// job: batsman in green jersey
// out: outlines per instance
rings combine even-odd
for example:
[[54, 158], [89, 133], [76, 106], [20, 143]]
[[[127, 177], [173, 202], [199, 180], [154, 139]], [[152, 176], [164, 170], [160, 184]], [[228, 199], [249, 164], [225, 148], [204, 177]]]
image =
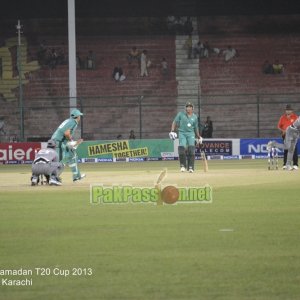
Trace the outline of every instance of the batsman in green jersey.
[[67, 165], [71, 168], [73, 176], [73, 182], [80, 180], [85, 177], [85, 174], [81, 174], [78, 167], [76, 148], [82, 141], [81, 139], [77, 141], [73, 141], [72, 137], [78, 125], [83, 114], [77, 109], [73, 109], [70, 114], [70, 118], [61, 123], [52, 136], [51, 139], [56, 142], [56, 150], [59, 156], [59, 160], [65, 165]]
[[179, 144], [178, 149], [181, 172], [183, 172], [187, 169], [190, 173], [194, 173], [195, 148], [195, 135], [197, 138], [198, 142], [202, 143], [202, 139], [199, 133], [198, 123], [198, 119], [197, 115], [195, 115], [193, 111], [194, 107], [191, 102], [187, 102], [185, 106], [185, 112], [179, 112], [176, 116], [173, 122], [171, 127], [170, 138], [174, 140], [177, 136], [174, 130], [178, 129], [179, 139]]

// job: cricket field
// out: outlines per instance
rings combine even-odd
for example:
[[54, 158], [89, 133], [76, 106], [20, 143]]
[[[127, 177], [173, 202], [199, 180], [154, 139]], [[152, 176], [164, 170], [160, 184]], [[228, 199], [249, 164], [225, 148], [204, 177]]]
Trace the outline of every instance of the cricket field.
[[[87, 175], [83, 181], [73, 183], [68, 169], [62, 174], [63, 186], [30, 186], [31, 165], [0, 165], [0, 300], [9, 300], [97, 299], [104, 300], [208, 300], [212, 299], [241, 300], [279, 300], [300, 298], [300, 171], [267, 170], [266, 159], [255, 160], [225, 161], [209, 161], [209, 172], [204, 173], [200, 162], [196, 162], [197, 170], [192, 174], [179, 172], [178, 163], [173, 161], [122, 163], [80, 164], [81, 171]], [[90, 185], [95, 184], [107, 186], [127, 184], [136, 187], [154, 187], [160, 172], [167, 167], [167, 174], [161, 186], [174, 185], [181, 187], [201, 187], [207, 185], [212, 188], [212, 201], [208, 203], [179, 203], [171, 205], [157, 205], [153, 203], [91, 203]]]

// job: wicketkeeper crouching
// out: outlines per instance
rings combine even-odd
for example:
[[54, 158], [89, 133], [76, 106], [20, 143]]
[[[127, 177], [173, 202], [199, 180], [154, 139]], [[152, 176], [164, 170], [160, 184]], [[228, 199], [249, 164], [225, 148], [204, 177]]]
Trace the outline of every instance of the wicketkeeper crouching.
[[59, 158], [55, 150], [56, 144], [54, 140], [48, 140], [46, 149], [42, 149], [38, 151], [32, 164], [32, 170], [31, 185], [33, 186], [38, 185], [41, 177], [45, 176], [49, 185], [54, 185], [58, 186], [62, 184], [59, 177], [62, 172], [64, 168], [62, 163], [59, 162]]

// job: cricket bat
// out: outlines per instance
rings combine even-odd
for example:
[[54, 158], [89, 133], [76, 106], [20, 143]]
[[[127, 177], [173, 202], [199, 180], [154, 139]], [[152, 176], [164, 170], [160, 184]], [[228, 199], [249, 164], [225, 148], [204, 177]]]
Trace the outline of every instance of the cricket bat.
[[208, 165], [205, 153], [206, 152], [202, 151], [202, 146], [204, 145], [199, 143], [197, 144], [198, 146], [200, 151], [201, 157], [202, 163], [203, 161], [203, 166], [204, 172], [208, 172]]
[[167, 169], [164, 169], [160, 174], [156, 182], [155, 187], [158, 191], [158, 194], [157, 205], [162, 205], [163, 203], [162, 199], [161, 198], [161, 183], [166, 176], [167, 172]]
[[203, 163], [204, 172], [208, 172], [208, 165], [205, 153], [203, 152], [205, 151], [201, 151], [201, 156]]

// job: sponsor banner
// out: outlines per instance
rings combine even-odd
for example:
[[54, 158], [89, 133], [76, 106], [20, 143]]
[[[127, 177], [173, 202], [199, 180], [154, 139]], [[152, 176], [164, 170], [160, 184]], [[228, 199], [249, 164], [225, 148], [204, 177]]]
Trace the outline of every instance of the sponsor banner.
[[[217, 140], [211, 139], [209, 140], [203, 141], [203, 143], [201, 147], [201, 150], [205, 152], [207, 156], [208, 155], [232, 155], [232, 140], [223, 140], [219, 139]], [[200, 152], [200, 150], [197, 146], [196, 148], [196, 153], [199, 154]]]
[[[243, 155], [263, 155], [267, 156], [268, 153], [267, 148], [267, 143], [271, 140], [269, 139], [241, 139], [240, 142], [240, 154]], [[282, 142], [282, 139], [272, 139], [280, 142]]]
[[34, 160], [35, 156], [35, 152], [41, 149], [41, 143], [0, 143], [0, 162], [3, 163], [30, 163]]
[[17, 164], [32, 164], [33, 161], [30, 160], [26, 161], [21, 161], [11, 160], [9, 161], [0, 161], [0, 164], [10, 164], [8, 165]]
[[170, 161], [177, 160], [177, 158], [173, 157], [163, 157], [162, 160], [166, 161]]
[[122, 157], [120, 158], [113, 158], [113, 162], [128, 162], [129, 160], [129, 158], [126, 158]]
[[[266, 159], [266, 156], [264, 155], [255, 155], [255, 159]], [[278, 155], [278, 158], [283, 158], [283, 155]]]
[[77, 149], [77, 153], [80, 158], [102, 158], [113, 159], [116, 161], [132, 158], [151, 157], [162, 157], [162, 153], [171, 155], [174, 151], [174, 146], [172, 141], [168, 139], [148, 139], [142, 140], [128, 140], [106, 141], [89, 141], [81, 143]]
[[145, 158], [129, 158], [129, 162], [141, 162], [145, 161]]
[[231, 160], [240, 159], [239, 155], [231, 155], [233, 156], [227, 155], [229, 156], [224, 156], [223, 159], [226, 160]]
[[[260, 138], [256, 139], [241, 139], [240, 142], [240, 154], [243, 155], [262, 155], [267, 156], [268, 152], [267, 149], [267, 145], [268, 143], [271, 139], [258, 139]], [[282, 139], [273, 139], [271, 140], [276, 140], [276, 141], [281, 143], [282, 141]], [[282, 152], [281, 149], [280, 152]]]
[[240, 159], [255, 159], [255, 155], [240, 155]]
[[113, 159], [105, 158], [97, 158], [96, 161], [99, 162], [113, 162]]
[[163, 158], [153, 157], [148, 157], [144, 159], [146, 160], [144, 161], [161, 161], [162, 159]]
[[[270, 140], [280, 142], [278, 143], [283, 143], [283, 140], [280, 138], [270, 138], [266, 139], [262, 138], [258, 138], [256, 139], [241, 139], [240, 142], [240, 154], [243, 155], [253, 154], [254, 155], [261, 155], [268, 156], [267, 145]], [[279, 149], [278, 148], [279, 155], [283, 155], [283, 150]], [[298, 156], [300, 153], [299, 141], [297, 145], [298, 151]]]
[[223, 160], [224, 156], [222, 155], [210, 155], [212, 156], [207, 156], [207, 160]]
[[93, 163], [97, 162], [97, 159], [95, 158], [85, 158], [81, 159], [81, 162], [84, 163]]
[[161, 152], [161, 157], [175, 157], [175, 153], [173, 152]]

